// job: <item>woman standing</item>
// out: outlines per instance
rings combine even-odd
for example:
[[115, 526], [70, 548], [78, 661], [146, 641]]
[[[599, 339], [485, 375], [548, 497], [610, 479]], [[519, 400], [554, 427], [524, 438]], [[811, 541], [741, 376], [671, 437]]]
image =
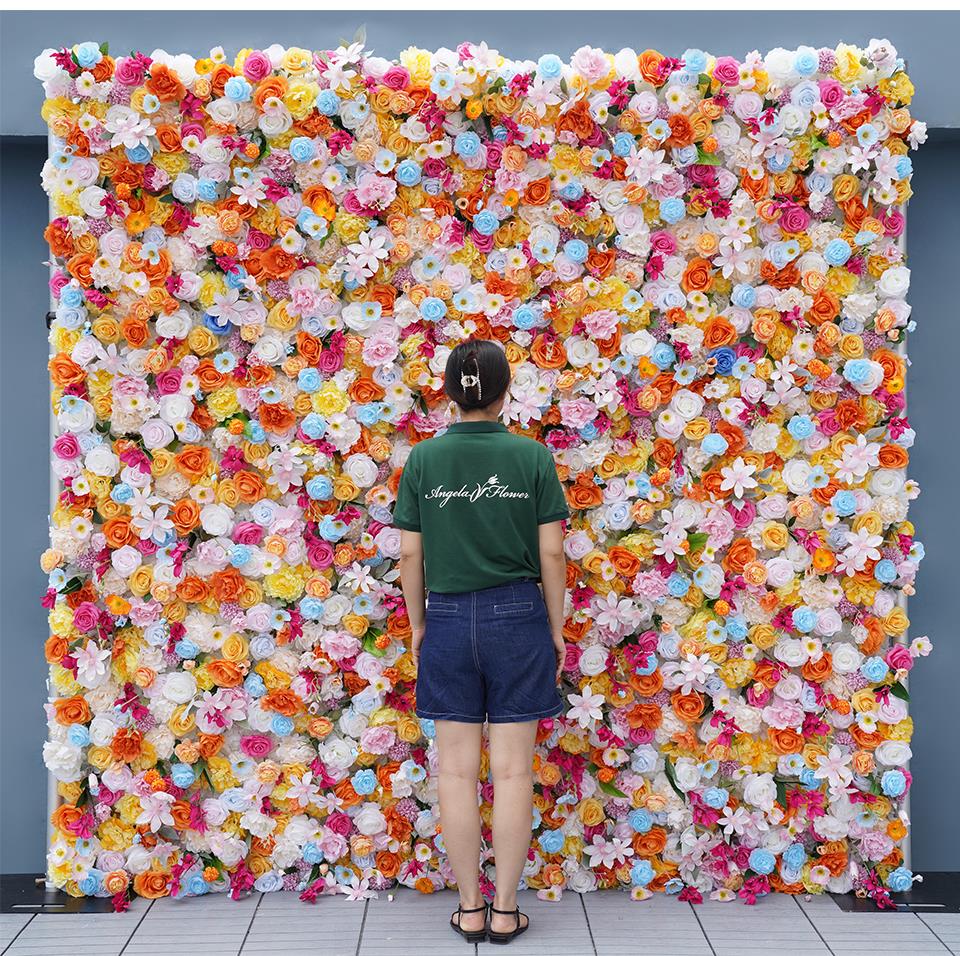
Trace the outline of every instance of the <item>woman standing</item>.
[[[445, 368], [445, 392], [460, 408], [460, 418], [442, 434], [414, 445], [402, 471], [393, 522], [402, 529], [401, 582], [413, 634], [412, 651], [417, 668], [416, 715], [434, 720], [439, 758], [439, 807], [444, 844], [459, 887], [460, 905], [450, 924], [470, 942], [484, 939], [504, 943], [525, 930], [530, 922], [517, 906], [516, 893], [530, 844], [532, 824], [532, 765], [538, 719], [558, 714], [564, 708], [558, 690], [564, 655], [563, 627], [566, 571], [563, 547], [563, 521], [570, 516], [550, 450], [538, 441], [511, 433], [499, 419], [511, 373], [503, 348], [489, 340], [469, 340], [452, 350]], [[492, 829], [497, 883], [487, 932], [486, 907], [478, 885], [481, 825], [477, 796], [483, 721], [489, 724], [490, 765], [494, 788]]]

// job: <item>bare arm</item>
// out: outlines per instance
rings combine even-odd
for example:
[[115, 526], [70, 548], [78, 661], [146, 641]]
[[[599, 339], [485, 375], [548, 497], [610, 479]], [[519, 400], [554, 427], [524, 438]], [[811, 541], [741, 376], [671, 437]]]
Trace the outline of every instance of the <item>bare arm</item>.
[[413, 636], [411, 651], [415, 665], [418, 665], [419, 651], [423, 636], [425, 623], [425, 594], [422, 537], [421, 533], [401, 529], [400, 577], [402, 589]]
[[565, 618], [564, 609], [566, 586], [566, 562], [563, 550], [563, 524], [560, 520], [539, 524], [539, 547], [542, 587], [551, 631], [558, 659], [557, 664], [556, 679], [559, 684], [565, 653], [565, 646], [562, 633]]

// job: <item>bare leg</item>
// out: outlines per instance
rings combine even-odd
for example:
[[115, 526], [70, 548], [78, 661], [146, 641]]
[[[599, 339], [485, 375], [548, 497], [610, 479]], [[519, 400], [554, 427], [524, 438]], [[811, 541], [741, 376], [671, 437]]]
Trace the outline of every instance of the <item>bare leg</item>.
[[[481, 906], [484, 901], [479, 888], [479, 871], [481, 840], [481, 821], [478, 802], [478, 786], [483, 724], [446, 720], [435, 720], [439, 761], [438, 787], [441, 829], [448, 858], [457, 880], [461, 906], [465, 909]], [[485, 920], [485, 912], [463, 913], [459, 917], [460, 926], [466, 930], [482, 930]]]
[[[517, 904], [516, 893], [531, 842], [532, 818], [533, 755], [538, 720], [489, 724], [490, 762], [494, 786], [492, 829], [496, 869], [496, 891], [493, 904], [497, 909], [512, 910]], [[509, 932], [517, 927], [517, 917], [491, 912], [491, 929], [497, 932]], [[527, 925], [527, 917], [521, 914], [520, 925]]]

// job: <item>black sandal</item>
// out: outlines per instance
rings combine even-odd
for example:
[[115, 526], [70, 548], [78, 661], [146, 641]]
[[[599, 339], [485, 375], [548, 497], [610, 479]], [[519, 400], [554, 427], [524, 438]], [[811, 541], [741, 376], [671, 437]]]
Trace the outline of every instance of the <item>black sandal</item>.
[[529, 916], [526, 924], [520, 925], [520, 919], [521, 913], [518, 906], [513, 910], [508, 911], [495, 908], [491, 906], [491, 912], [516, 915], [517, 927], [512, 931], [504, 933], [502, 932], [496, 932], [491, 929], [488, 932], [488, 938], [491, 943], [507, 944], [514, 938], [529, 928]]
[[460, 925], [460, 914], [472, 912], [485, 911], [490, 904], [485, 902], [481, 907], [463, 909], [462, 904], [458, 904], [458, 910], [454, 915], [458, 918], [455, 924], [452, 916], [450, 922], [451, 927], [457, 932], [464, 937], [467, 942], [474, 943], [482, 941], [486, 939], [487, 933], [486, 927], [479, 930], [464, 930]]

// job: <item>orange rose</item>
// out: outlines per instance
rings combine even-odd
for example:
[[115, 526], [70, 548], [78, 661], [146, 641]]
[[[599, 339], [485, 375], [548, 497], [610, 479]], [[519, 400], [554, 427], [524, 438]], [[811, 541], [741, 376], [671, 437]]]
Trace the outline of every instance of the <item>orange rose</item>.
[[906, 468], [909, 460], [909, 454], [907, 450], [898, 445], [887, 443], [882, 446], [879, 455], [880, 466], [886, 469]]
[[206, 446], [194, 445], [185, 445], [176, 455], [174, 460], [175, 466], [180, 473], [192, 482], [196, 482], [206, 474], [211, 465], [210, 449]]
[[561, 369], [567, 364], [567, 355], [562, 342], [559, 338], [548, 338], [541, 333], [534, 340], [530, 347], [531, 359], [538, 367], [546, 369]]
[[596, 507], [602, 502], [603, 494], [600, 488], [588, 474], [581, 473], [573, 484], [569, 485], [566, 490], [567, 501], [572, 510], [578, 510]]
[[608, 558], [618, 574], [628, 578], [634, 577], [640, 570], [642, 563], [637, 555], [623, 547], [616, 545], [611, 547], [608, 553]]
[[236, 601], [243, 593], [246, 587], [246, 580], [236, 567], [229, 567], [214, 573], [210, 576], [210, 586], [216, 599], [222, 602]]
[[544, 177], [528, 183], [524, 195], [524, 203], [531, 206], [541, 206], [546, 204], [550, 197], [551, 193], [551, 181], [549, 177]]
[[637, 833], [633, 839], [633, 844], [635, 851], [639, 856], [646, 857], [654, 856], [662, 852], [666, 845], [666, 830], [660, 827], [654, 827], [645, 833]]
[[721, 316], [714, 316], [704, 325], [704, 337], [703, 344], [705, 348], [714, 348], [732, 345], [737, 341], [738, 334], [732, 324], [725, 318]]
[[138, 759], [142, 751], [143, 734], [138, 730], [129, 728], [120, 728], [116, 733], [110, 747], [111, 753], [115, 760], [128, 763]]
[[263, 709], [274, 711], [288, 717], [293, 717], [303, 709], [304, 705], [302, 698], [294, 692], [286, 689], [279, 689], [270, 692], [260, 699]]
[[49, 360], [48, 367], [53, 384], [61, 388], [82, 383], [86, 378], [86, 372], [65, 353], [58, 353]]
[[171, 516], [174, 526], [179, 536], [184, 537], [198, 525], [200, 520], [200, 507], [198, 502], [191, 498], [184, 498], [177, 501], [173, 508]]
[[182, 147], [179, 129], [175, 126], [167, 124], [161, 124], [156, 127], [156, 135], [162, 152], [170, 153], [179, 152]]
[[678, 716], [685, 721], [690, 722], [697, 720], [703, 713], [705, 705], [703, 695], [696, 691], [692, 691], [687, 695], [675, 690], [671, 695], [671, 705]]
[[645, 81], [657, 86], [661, 85], [665, 79], [661, 72], [661, 64], [664, 59], [663, 55], [656, 51], [651, 49], [647, 49], [640, 54], [638, 58], [638, 67], [640, 74]]
[[801, 751], [804, 744], [802, 736], [790, 728], [782, 729], [768, 727], [767, 735], [774, 752], [780, 755], [784, 755]]
[[353, 382], [348, 390], [348, 394], [352, 401], [357, 404], [365, 404], [383, 399], [386, 393], [383, 387], [369, 378], [364, 377], [360, 377]]
[[167, 871], [150, 870], [137, 874], [134, 878], [134, 889], [137, 895], [149, 899], [157, 899], [168, 895], [170, 890], [170, 875]]
[[194, 575], [188, 575], [177, 584], [176, 591], [177, 596], [187, 603], [201, 603], [205, 601], [210, 593], [210, 588], [202, 579]]
[[186, 91], [176, 72], [163, 64], [155, 62], [151, 66], [150, 75], [145, 84], [147, 90], [155, 95], [162, 102], [172, 102], [182, 100]]
[[67, 698], [61, 698], [54, 700], [55, 720], [65, 726], [90, 722], [92, 715], [89, 705], [81, 694]]
[[235, 687], [240, 685], [244, 678], [244, 673], [236, 663], [223, 659], [214, 659], [206, 663], [205, 667], [215, 684], [222, 687]]
[[282, 434], [286, 432], [296, 424], [297, 418], [296, 413], [287, 406], [281, 403], [264, 403], [260, 404], [258, 411], [261, 424], [265, 430], [274, 434]]
[[264, 480], [256, 473], [244, 470], [236, 473], [234, 477], [234, 482], [241, 500], [247, 503], [252, 503], [264, 497], [266, 489]]
[[[681, 280], [681, 286], [685, 292], [697, 291], [704, 292], [709, 291], [713, 283], [713, 275], [710, 261], [704, 258], [696, 257], [691, 259], [688, 263]], [[706, 340], [703, 345], [710, 347]]]
[[218, 734], [209, 734], [201, 733], [198, 737], [198, 747], [201, 758], [209, 760], [212, 757], [217, 755], [223, 745], [223, 736]]
[[737, 538], [732, 541], [722, 562], [722, 566], [727, 573], [741, 574], [745, 566], [756, 559], [757, 553], [749, 539], [743, 538]]

